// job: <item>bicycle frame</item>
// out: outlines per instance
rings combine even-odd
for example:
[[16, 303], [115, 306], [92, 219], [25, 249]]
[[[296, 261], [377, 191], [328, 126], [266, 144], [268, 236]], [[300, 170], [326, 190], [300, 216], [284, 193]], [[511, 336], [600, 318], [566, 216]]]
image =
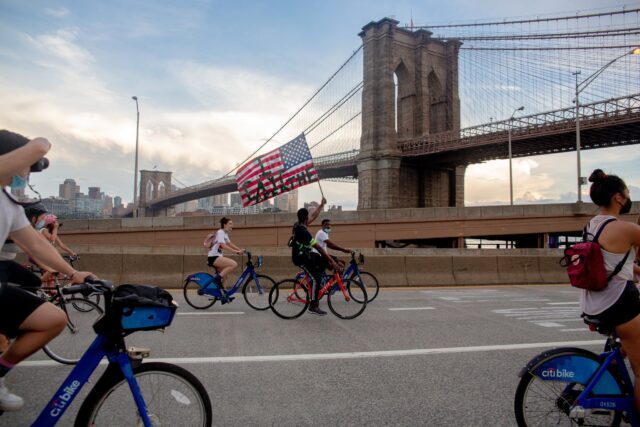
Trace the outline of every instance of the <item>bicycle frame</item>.
[[32, 426], [43, 427], [53, 426], [57, 423], [83, 387], [88, 381], [102, 359], [106, 356], [111, 364], [117, 364], [128, 384], [131, 391], [139, 413], [145, 427], [153, 427], [148, 415], [146, 404], [133, 374], [133, 366], [128, 354], [124, 349], [124, 341], [116, 343], [111, 339], [103, 335], [98, 335], [77, 364], [66, 378], [37, 418]]
[[[349, 264], [349, 265], [344, 271], [341, 277], [342, 280], [345, 280], [349, 278], [353, 275], [357, 276], [362, 282], [359, 268], [357, 263], [353, 257]], [[306, 271], [301, 271], [295, 276], [294, 280], [298, 281], [302, 279], [306, 275]], [[331, 277], [325, 272], [323, 274], [323, 281], [325, 281], [327, 277]], [[312, 276], [306, 278], [313, 280]]]
[[[204, 293], [211, 296], [222, 300], [226, 298], [215, 284], [214, 281], [214, 276], [205, 272], [200, 272], [188, 276], [184, 282], [193, 281], [199, 285]], [[248, 277], [252, 277], [256, 284], [260, 294], [264, 294], [264, 291], [260, 285], [255, 269], [251, 260], [250, 256], [244, 269], [232, 287], [226, 291], [227, 297], [235, 294]]]
[[[346, 301], [350, 301], [350, 298], [342, 282], [342, 279], [338, 273], [334, 271], [334, 275], [330, 276], [325, 273], [323, 276], [323, 285], [318, 294], [318, 299], [320, 299], [329, 291], [336, 285], [342, 292], [345, 297]], [[304, 283], [307, 287], [310, 296], [311, 296], [312, 286], [311, 280], [312, 282], [313, 278], [304, 271], [297, 275], [295, 280], [300, 283]], [[296, 294], [294, 292], [292, 295]]]

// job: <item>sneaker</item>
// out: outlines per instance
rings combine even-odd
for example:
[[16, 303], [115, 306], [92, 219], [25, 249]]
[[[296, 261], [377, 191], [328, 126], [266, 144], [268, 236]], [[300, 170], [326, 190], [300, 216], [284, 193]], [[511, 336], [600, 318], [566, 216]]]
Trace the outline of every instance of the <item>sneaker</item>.
[[324, 311], [317, 306], [311, 306], [308, 308], [308, 312], [319, 316], [324, 316], [328, 313]]
[[11, 393], [7, 388], [4, 383], [4, 378], [0, 378], [0, 411], [16, 411], [21, 410], [24, 404], [24, 400], [20, 397], [16, 395]]

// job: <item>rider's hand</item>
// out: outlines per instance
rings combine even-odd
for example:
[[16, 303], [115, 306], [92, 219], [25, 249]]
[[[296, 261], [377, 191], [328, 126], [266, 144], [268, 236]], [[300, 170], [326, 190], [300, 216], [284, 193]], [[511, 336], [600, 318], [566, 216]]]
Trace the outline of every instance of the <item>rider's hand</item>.
[[326, 201], [327, 202], [325, 198], [323, 197], [321, 200], [321, 201], [320, 205], [322, 206], [326, 205]]
[[97, 278], [93, 273], [89, 272], [83, 272], [77, 271], [70, 275], [69, 278], [72, 284], [80, 284], [84, 283], [87, 279], [92, 278], [90, 279], [95, 279]]
[[345, 250], [343, 252], [347, 254], [352, 254], [355, 252], [351, 249], [345, 248]]
[[241, 255], [244, 253], [244, 250], [240, 250], [236, 251], [236, 254]]

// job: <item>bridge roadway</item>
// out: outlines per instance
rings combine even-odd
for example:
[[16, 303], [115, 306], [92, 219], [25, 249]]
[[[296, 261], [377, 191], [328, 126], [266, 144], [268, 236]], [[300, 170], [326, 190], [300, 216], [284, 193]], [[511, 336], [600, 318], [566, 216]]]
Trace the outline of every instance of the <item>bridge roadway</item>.
[[[462, 238], [496, 238], [502, 240], [519, 236], [543, 236], [549, 233], [578, 233], [597, 210], [595, 206], [589, 203], [557, 204], [445, 208], [427, 208], [345, 211], [322, 214], [319, 219], [330, 218], [334, 224], [333, 235], [336, 240], [349, 247], [372, 248], [381, 241], [420, 241], [424, 244], [444, 242], [445, 247], [462, 247]], [[201, 247], [204, 236], [212, 230], [218, 228], [220, 217], [206, 216], [202, 217], [170, 217], [64, 221], [63, 234], [65, 242], [84, 245], [143, 246], [155, 247], [168, 246]], [[231, 238], [242, 247], [285, 247], [290, 236], [292, 224], [297, 220], [294, 213], [232, 216], [235, 226]], [[637, 202], [627, 219], [634, 222], [640, 206]], [[541, 244], [526, 247], [545, 247]]]
[[[471, 164], [496, 159], [508, 158], [508, 130], [512, 126], [512, 156], [517, 157], [550, 154], [575, 150], [575, 107], [561, 109], [518, 117], [513, 122], [506, 120], [493, 122], [450, 132], [446, 132], [408, 140], [398, 141], [398, 149], [401, 156], [411, 159], [417, 157], [432, 164], [442, 163], [451, 164]], [[640, 93], [627, 96], [581, 105], [581, 147], [585, 150], [640, 143]], [[152, 201], [146, 206], [149, 210], [160, 212], [172, 205], [209, 196], [238, 191], [233, 177], [214, 180], [183, 189]], [[315, 163], [321, 179], [345, 177], [358, 177], [357, 164], [358, 149], [316, 158]]]
[[[343, 321], [330, 314], [322, 318], [306, 314], [296, 320], [283, 321], [270, 312], [253, 311], [242, 300], [198, 312], [185, 303], [180, 292], [173, 292], [181, 306], [173, 323], [164, 333], [140, 332], [127, 338], [127, 345], [150, 347], [152, 358], [177, 363], [194, 373], [203, 383], [213, 402], [214, 426], [304, 426], [327, 425], [380, 426], [515, 426], [513, 402], [519, 371], [532, 357], [546, 349], [563, 346], [581, 347], [596, 352], [602, 348], [603, 340], [599, 334], [589, 332], [579, 318], [578, 291], [568, 286], [489, 286], [480, 288], [433, 288], [386, 290], [355, 320]], [[53, 362], [39, 351], [6, 376], [9, 387], [27, 400], [23, 411], [1, 415], [0, 426], [27, 427], [71, 368]], [[84, 389], [61, 421], [61, 425], [71, 425], [82, 400], [88, 391]]]

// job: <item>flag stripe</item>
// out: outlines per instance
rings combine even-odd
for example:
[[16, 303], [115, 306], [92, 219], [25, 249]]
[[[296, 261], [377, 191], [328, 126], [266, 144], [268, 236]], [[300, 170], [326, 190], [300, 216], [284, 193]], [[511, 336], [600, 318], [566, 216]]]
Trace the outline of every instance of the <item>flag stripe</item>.
[[[302, 164], [298, 167], [282, 174], [282, 181], [286, 181], [286, 179], [295, 175], [303, 171], [310, 165], [313, 167], [313, 163], [310, 161]], [[245, 188], [252, 194], [255, 193], [258, 186], [258, 180], [255, 180], [251, 185]], [[269, 190], [273, 185], [271, 181], [264, 182], [264, 189]], [[309, 169], [309, 176], [313, 175], [317, 175], [315, 168], [313, 169]], [[281, 180], [278, 180], [277, 184]]]

